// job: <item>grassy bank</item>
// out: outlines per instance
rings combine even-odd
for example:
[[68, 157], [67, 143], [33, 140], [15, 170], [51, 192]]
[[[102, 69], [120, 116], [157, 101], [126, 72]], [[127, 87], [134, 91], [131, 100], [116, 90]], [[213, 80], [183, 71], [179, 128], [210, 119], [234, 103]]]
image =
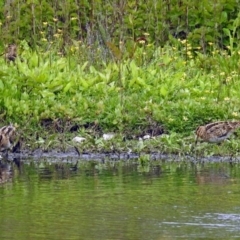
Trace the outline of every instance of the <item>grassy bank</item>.
[[[51, 48], [49, 50], [41, 49], [33, 52], [26, 44], [22, 43], [21, 54], [22, 62], [19, 57], [15, 64], [7, 64], [2, 57], [0, 61], [0, 95], [1, 125], [11, 122], [17, 125], [25, 146], [31, 148], [41, 147], [48, 149], [57, 146], [64, 148], [74, 145], [71, 140], [73, 136], [82, 136], [88, 140], [78, 146], [81, 151], [154, 151], [171, 152], [183, 154], [191, 152], [194, 139], [194, 131], [197, 126], [211, 121], [239, 119], [240, 115], [240, 89], [239, 80], [240, 50], [235, 50], [230, 46], [225, 50], [219, 50], [209, 43], [211, 52], [203, 54], [200, 48], [193, 48], [185, 41], [173, 40], [175, 44], [167, 45], [162, 48], [157, 48], [152, 45], [139, 42], [135, 50], [134, 57], [124, 56], [118, 57], [118, 52], [112, 49], [115, 60], [107, 62], [103, 61], [92, 65], [87, 52], [87, 46], [81, 45], [70, 48], [65, 56], [61, 56]], [[223, 147], [207, 144], [199, 145], [197, 151], [206, 154], [235, 154], [238, 150], [238, 138], [225, 143]], [[102, 133], [113, 132], [118, 135], [110, 141], [102, 140]], [[141, 142], [135, 141], [147, 134], [155, 138]]]

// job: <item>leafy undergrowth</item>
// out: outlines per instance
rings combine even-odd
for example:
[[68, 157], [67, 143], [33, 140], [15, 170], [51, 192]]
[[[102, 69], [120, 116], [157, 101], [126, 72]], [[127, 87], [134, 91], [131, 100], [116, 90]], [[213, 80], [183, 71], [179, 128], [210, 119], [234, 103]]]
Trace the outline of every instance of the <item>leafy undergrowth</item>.
[[[115, 61], [98, 63], [94, 66], [87, 62], [82, 62], [71, 52], [65, 56], [60, 56], [52, 51], [32, 51], [28, 46], [23, 44], [21, 56], [15, 63], [6, 64], [2, 58], [0, 62], [0, 120], [2, 125], [13, 123], [18, 126], [18, 130], [23, 143], [23, 147], [33, 148], [42, 148], [47, 151], [52, 148], [59, 148], [63, 150], [74, 145], [71, 139], [75, 136], [81, 136], [87, 140], [76, 146], [80, 152], [88, 151], [119, 152], [164, 152], [182, 154], [195, 154], [199, 155], [212, 154], [237, 154], [239, 142], [236, 138], [220, 146], [208, 144], [200, 144], [195, 148], [194, 143], [194, 131], [199, 125], [218, 120], [239, 120], [240, 106], [240, 86], [239, 81], [240, 49], [235, 49], [219, 50], [212, 45], [212, 52], [204, 54], [198, 49], [194, 49], [186, 42], [177, 41], [174, 46], [167, 45], [161, 48], [156, 48], [150, 44], [144, 48], [140, 46], [136, 49], [134, 58], [125, 58]], [[103, 133], [113, 132], [117, 135], [111, 141], [105, 141], [102, 137]], [[140, 141], [138, 140], [149, 134], [150, 139]]]

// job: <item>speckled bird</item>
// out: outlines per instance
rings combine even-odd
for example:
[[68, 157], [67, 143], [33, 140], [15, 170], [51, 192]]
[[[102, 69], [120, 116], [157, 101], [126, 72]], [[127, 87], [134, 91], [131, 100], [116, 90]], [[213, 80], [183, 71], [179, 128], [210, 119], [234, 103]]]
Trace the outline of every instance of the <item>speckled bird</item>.
[[240, 127], [240, 121], [218, 121], [220, 122], [215, 122], [207, 124], [208, 125], [200, 126], [198, 127], [195, 132], [196, 134], [196, 142], [194, 143], [197, 143], [198, 139], [200, 139], [206, 142], [215, 143], [219, 143], [230, 137], [230, 136], [236, 129]]
[[0, 151], [3, 151], [11, 149], [11, 148], [16, 136], [16, 128], [12, 125], [7, 125], [9, 126], [5, 126], [1, 128], [0, 129]]
[[10, 61], [14, 62], [17, 56], [17, 48], [16, 44], [9, 44], [6, 50], [5, 56], [5, 60], [8, 62], [10, 62]]

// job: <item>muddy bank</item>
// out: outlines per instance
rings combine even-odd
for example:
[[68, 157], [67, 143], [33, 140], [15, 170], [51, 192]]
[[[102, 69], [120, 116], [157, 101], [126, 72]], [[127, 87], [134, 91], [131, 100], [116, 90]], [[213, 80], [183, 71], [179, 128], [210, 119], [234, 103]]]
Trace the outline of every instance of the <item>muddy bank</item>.
[[116, 161], [121, 160], [137, 160], [143, 157], [145, 159], [144, 161], [154, 160], [167, 161], [172, 161], [177, 162], [175, 161], [200, 162], [240, 162], [240, 156], [208, 156], [202, 157], [190, 155], [165, 154], [161, 153], [148, 153], [150, 154], [142, 153], [93, 153], [95, 152], [89, 153], [78, 153], [75, 148], [71, 148], [63, 152], [57, 149], [46, 151], [41, 150], [43, 149], [37, 149], [32, 151], [28, 150], [23, 150], [19, 153], [9, 153], [7, 157], [2, 154], [2, 159], [8, 160], [12, 160], [17, 158], [23, 161], [31, 159], [37, 161], [43, 159], [47, 160], [56, 162], [57, 161], [65, 161], [78, 160], [89, 161], [91, 160], [103, 162], [108, 160], [112, 160]]

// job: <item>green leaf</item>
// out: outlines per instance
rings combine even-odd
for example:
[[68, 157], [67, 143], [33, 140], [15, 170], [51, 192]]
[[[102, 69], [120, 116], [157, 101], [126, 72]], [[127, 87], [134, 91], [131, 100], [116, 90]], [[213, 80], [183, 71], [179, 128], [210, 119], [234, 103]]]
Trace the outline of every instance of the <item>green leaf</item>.
[[74, 85], [72, 84], [74, 83], [71, 82], [67, 83], [68, 84], [64, 87], [63, 91], [64, 93], [68, 92], [68, 90]]
[[36, 52], [33, 52], [30, 59], [28, 60], [28, 64], [30, 68], [34, 68], [38, 66], [39, 60], [38, 56]]
[[230, 37], [231, 36], [230, 31], [229, 29], [225, 28], [223, 28], [223, 32], [228, 36]]
[[223, 23], [227, 22], [228, 20], [228, 15], [226, 11], [224, 11], [221, 13], [221, 17], [220, 22]]
[[164, 86], [163, 85], [160, 89], [160, 94], [165, 97], [167, 96], [168, 92], [167, 88]]
[[47, 90], [43, 90], [41, 93], [42, 97], [45, 98], [55, 98], [55, 94]]
[[0, 80], [0, 89], [3, 90], [4, 89], [4, 85], [2, 80]]
[[88, 64], [88, 61], [86, 62], [81, 66], [81, 70], [84, 71]]

